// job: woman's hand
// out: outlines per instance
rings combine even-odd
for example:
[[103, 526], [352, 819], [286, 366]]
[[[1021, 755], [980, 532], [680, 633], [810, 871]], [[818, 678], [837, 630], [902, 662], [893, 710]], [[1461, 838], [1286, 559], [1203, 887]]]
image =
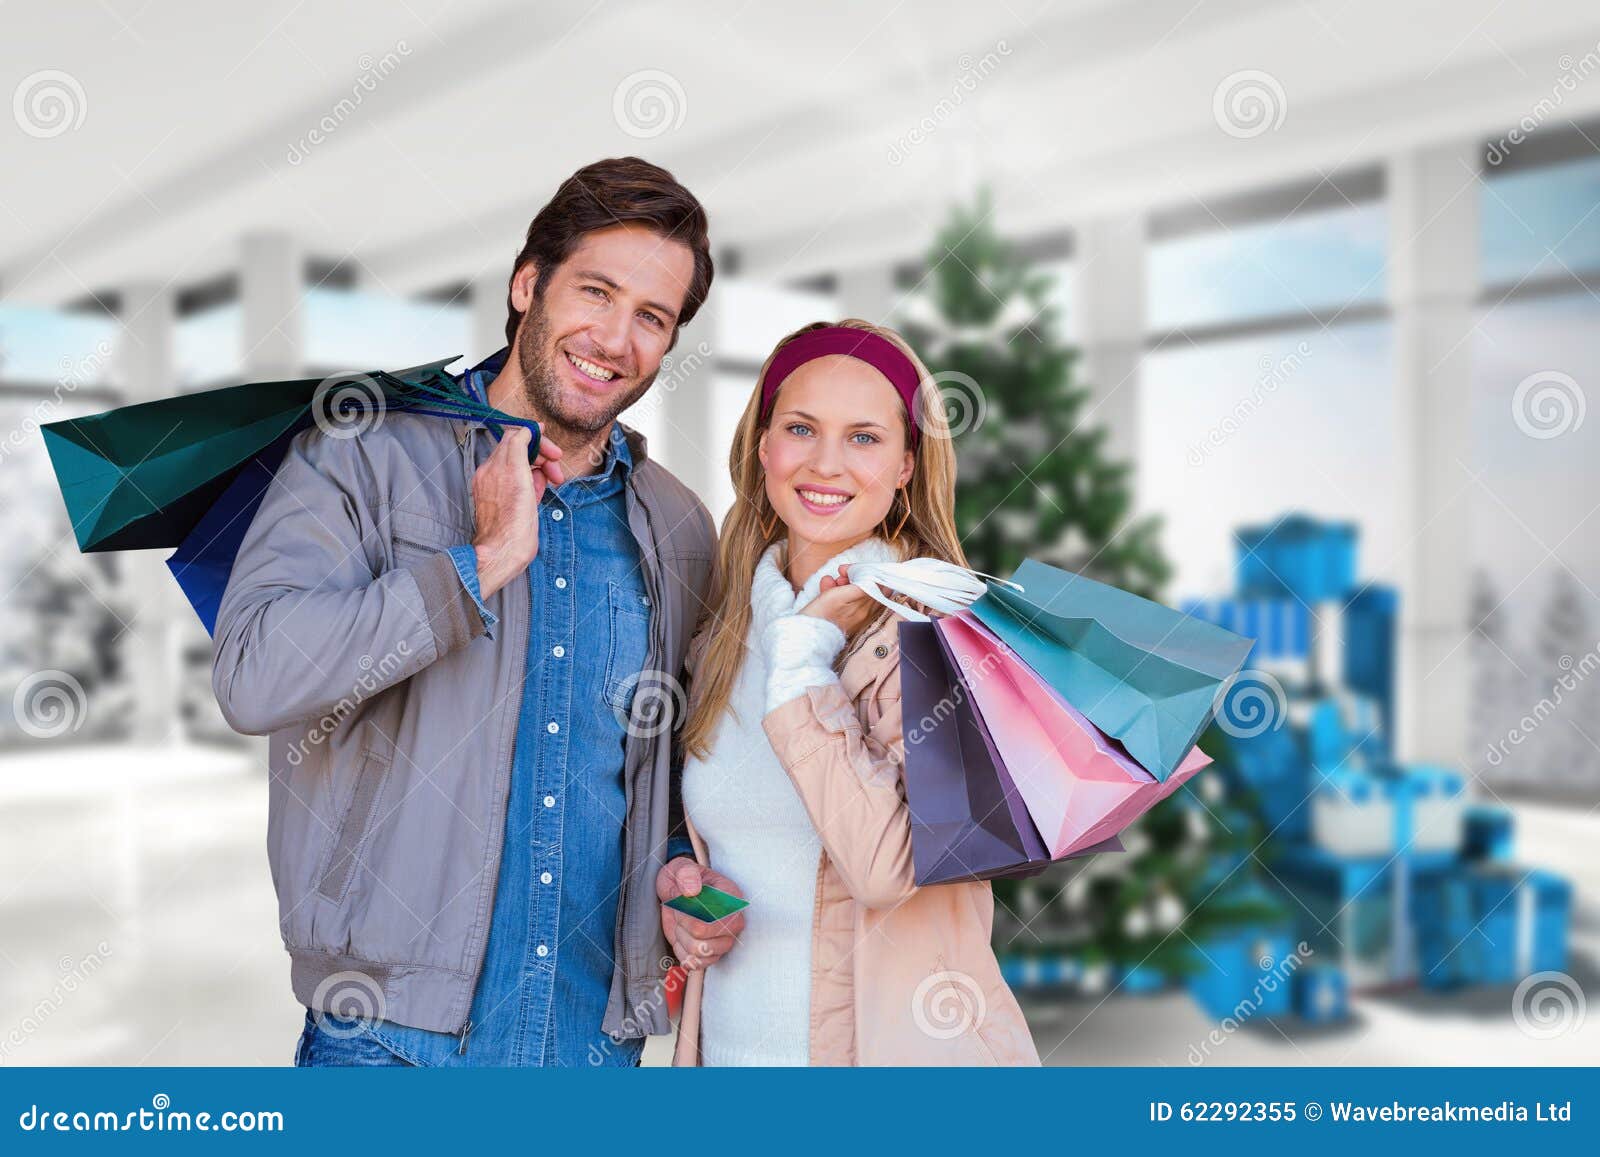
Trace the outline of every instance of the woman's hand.
[[849, 585], [849, 565], [840, 566], [837, 577], [825, 575], [821, 581], [819, 595], [805, 606], [800, 613], [825, 619], [833, 623], [847, 636], [870, 620], [878, 604], [861, 588]]
[[745, 922], [743, 910], [710, 922], [701, 921], [666, 905], [665, 901], [684, 895], [697, 895], [703, 885], [709, 885], [742, 899], [743, 894], [735, 883], [723, 875], [689, 858], [680, 856], [665, 864], [658, 873], [656, 887], [661, 906], [662, 931], [686, 972], [710, 966], [722, 958], [735, 944]]

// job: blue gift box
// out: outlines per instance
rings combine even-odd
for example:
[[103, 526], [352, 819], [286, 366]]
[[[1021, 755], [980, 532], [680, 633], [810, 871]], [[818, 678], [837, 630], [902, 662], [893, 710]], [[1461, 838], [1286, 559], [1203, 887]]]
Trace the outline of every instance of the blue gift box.
[[1275, 597], [1271, 598], [1223, 598], [1186, 601], [1179, 605], [1182, 612], [1251, 639], [1255, 643], [1244, 661], [1247, 668], [1268, 664], [1305, 661], [1310, 651], [1310, 610], [1305, 604], [1292, 598]]
[[1381, 740], [1383, 722], [1377, 704], [1368, 697], [1347, 692], [1332, 694], [1292, 705], [1291, 717], [1303, 718], [1309, 756], [1316, 769], [1325, 774], [1348, 762], [1359, 767], [1382, 761], [1384, 746]]
[[1348, 688], [1371, 698], [1378, 705], [1383, 725], [1377, 738], [1386, 754], [1392, 751], [1390, 744], [1394, 726], [1396, 629], [1399, 597], [1395, 588], [1370, 583], [1350, 597], [1343, 610], [1343, 681]]
[[1203, 944], [1197, 970], [1185, 979], [1189, 993], [1209, 1016], [1219, 1021], [1230, 1017], [1241, 1020], [1256, 1016], [1276, 1017], [1287, 1014], [1291, 1008], [1291, 984], [1295, 943], [1288, 923], [1280, 925], [1263, 924], [1220, 935]]
[[1369, 771], [1346, 764], [1327, 774], [1319, 782], [1311, 805], [1313, 838], [1318, 847], [1331, 854], [1350, 857], [1433, 854], [1455, 855], [1462, 846], [1463, 818], [1466, 806], [1464, 778], [1452, 769], [1435, 765], [1378, 765]]
[[1467, 808], [1464, 821], [1463, 856], [1472, 861], [1505, 861], [1511, 857], [1513, 850], [1514, 825], [1512, 816], [1508, 809], [1497, 805], [1475, 804]]
[[1511, 983], [1537, 971], [1566, 971], [1571, 907], [1571, 886], [1567, 880], [1541, 869], [1524, 870], [1515, 867], [1474, 865], [1469, 871], [1482, 941], [1484, 983]]
[[1416, 916], [1419, 982], [1426, 988], [1444, 990], [1483, 981], [1482, 940], [1477, 934], [1474, 895], [1464, 869], [1454, 869], [1422, 883], [1416, 894]]
[[1123, 970], [1119, 982], [1120, 991], [1134, 995], [1146, 995], [1162, 991], [1167, 985], [1168, 977], [1163, 971], [1148, 965], [1137, 965]]
[[1291, 1009], [1291, 979], [1299, 964], [1292, 920], [1279, 896], [1254, 879], [1224, 885], [1218, 902], [1231, 905], [1262, 906], [1259, 910], [1281, 914], [1251, 921], [1218, 933], [1195, 947], [1192, 969], [1184, 979], [1185, 987], [1204, 1011], [1214, 1019], [1285, 1016]]
[[1338, 962], [1353, 990], [1410, 981], [1417, 976], [1417, 938], [1412, 915], [1412, 893], [1459, 862], [1454, 853], [1416, 853], [1406, 856], [1343, 857], [1308, 844], [1288, 848], [1273, 862], [1272, 869], [1297, 898], [1296, 917], [1301, 923], [1301, 934], [1320, 959]]
[[1321, 1024], [1342, 1021], [1348, 1016], [1348, 981], [1342, 969], [1329, 965], [1316, 965], [1302, 969], [1295, 974], [1292, 987], [1295, 1012], [1308, 1021]]
[[1465, 984], [1509, 984], [1537, 971], [1566, 971], [1572, 896], [1570, 882], [1545, 870], [1474, 864], [1465, 866], [1418, 889], [1419, 977], [1429, 987], [1448, 988]]
[[1290, 596], [1310, 604], [1343, 597], [1355, 586], [1355, 550], [1357, 534], [1354, 524], [1325, 522], [1300, 514], [1289, 514], [1264, 527], [1241, 528], [1234, 533], [1238, 552], [1238, 585], [1241, 596]]
[[1255, 794], [1263, 822], [1275, 839], [1294, 840], [1304, 839], [1309, 831], [1309, 809], [1305, 803], [1310, 789], [1311, 768], [1302, 742], [1288, 723], [1253, 735], [1235, 738], [1229, 743], [1230, 759], [1228, 769], [1237, 774], [1238, 786]]
[[1058, 953], [1046, 955], [1005, 955], [1000, 958], [1002, 976], [1010, 987], [1020, 989], [1076, 986], [1083, 978], [1084, 968], [1081, 960], [1076, 957]]

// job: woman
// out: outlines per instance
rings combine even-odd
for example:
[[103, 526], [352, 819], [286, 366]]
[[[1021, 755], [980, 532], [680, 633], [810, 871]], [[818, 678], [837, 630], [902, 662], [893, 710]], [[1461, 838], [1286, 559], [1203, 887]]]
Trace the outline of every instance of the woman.
[[[948, 426], [927, 372], [898, 335], [860, 320], [809, 326], [782, 340], [769, 358], [734, 438], [730, 461], [739, 498], [722, 531], [712, 612], [690, 649], [691, 699], [685, 730], [684, 807], [697, 858], [711, 883], [734, 881], [751, 902], [737, 946], [714, 966], [691, 968], [675, 1060], [681, 1064], [1038, 1064], [1030, 1034], [989, 946], [994, 898], [987, 882], [916, 888], [904, 787], [897, 618], [848, 582], [850, 565], [926, 556], [965, 565], [953, 520], [955, 464]], [[677, 895], [671, 863], [657, 882], [662, 896]], [[683, 949], [674, 910], [663, 908], [668, 936]]]

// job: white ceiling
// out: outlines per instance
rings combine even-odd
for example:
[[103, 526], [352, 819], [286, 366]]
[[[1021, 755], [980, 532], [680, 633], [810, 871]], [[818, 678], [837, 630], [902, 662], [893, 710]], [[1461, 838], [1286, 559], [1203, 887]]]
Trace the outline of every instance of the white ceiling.
[[[345, 0], [339, 4], [14, 0], [0, 3], [0, 97], [45, 69], [66, 72], [82, 90], [82, 124], [45, 140], [27, 134], [17, 116], [0, 122], [0, 291], [13, 301], [60, 302], [141, 278], [189, 284], [230, 268], [242, 233], [287, 228], [320, 258], [351, 258], [373, 285], [405, 293], [504, 268], [533, 212], [573, 168], [599, 157], [634, 151], [669, 167], [708, 204], [717, 246], [739, 246], [750, 273], [790, 278], [919, 251], [945, 206], [984, 179], [996, 189], [1002, 226], [1018, 229], [1060, 225], [1087, 214], [1172, 204], [1369, 162], [1420, 143], [1498, 133], [1558, 93], [1562, 118], [1600, 112], [1600, 72], [1563, 91], [1558, 82], [1588, 55], [1600, 60], [1600, 11], [1591, 0], [1022, 0], [879, 3], [809, 0], [804, 6], [641, 0], [556, 5], [467, 0]], [[1282, 124], [1242, 140], [1219, 129], [1212, 100], [1223, 79], [1244, 69], [1268, 72], [1284, 92]], [[646, 140], [628, 135], [613, 109], [622, 82], [648, 69], [666, 73], [681, 91], [681, 122]], [[336, 112], [370, 62], [390, 53], [395, 64], [345, 117]], [[294, 164], [290, 152], [327, 116], [337, 127]], [[890, 153], [926, 117], [934, 129], [896, 164]], [[966, 91], [958, 82], [988, 55], [993, 66]]]

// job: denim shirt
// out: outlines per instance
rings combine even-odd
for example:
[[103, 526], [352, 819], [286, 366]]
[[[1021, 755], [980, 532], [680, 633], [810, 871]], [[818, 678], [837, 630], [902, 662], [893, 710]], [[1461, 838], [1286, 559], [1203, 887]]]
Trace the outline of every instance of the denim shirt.
[[[612, 981], [625, 817], [624, 746], [633, 688], [647, 655], [651, 611], [635, 538], [629, 530], [623, 489], [634, 461], [620, 426], [614, 425], [600, 470], [546, 490], [539, 512], [539, 551], [528, 569], [531, 606], [526, 671], [516, 738], [506, 826], [488, 943], [465, 1034], [449, 1035], [381, 1021], [367, 1027], [371, 1035], [405, 1060], [431, 1065], [637, 1065], [643, 1040], [616, 1041], [600, 1030]], [[481, 601], [474, 549], [461, 545], [450, 552], [492, 635], [497, 619]], [[479, 366], [465, 381], [481, 397], [494, 373]]]

